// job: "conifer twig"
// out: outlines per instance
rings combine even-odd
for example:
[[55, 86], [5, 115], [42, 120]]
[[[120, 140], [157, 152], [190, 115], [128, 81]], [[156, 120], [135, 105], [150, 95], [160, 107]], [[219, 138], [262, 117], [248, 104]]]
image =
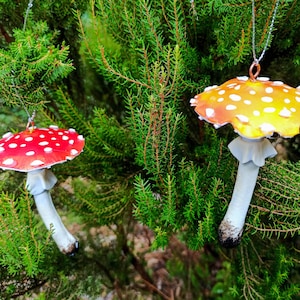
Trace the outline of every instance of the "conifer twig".
[[[136, 85], [145, 87], [149, 89], [153, 88], [149, 85], [138, 80], [133, 79], [126, 76], [117, 71], [111, 67], [106, 58], [104, 51], [104, 47], [101, 47], [100, 45], [100, 51], [103, 64], [106, 69], [111, 73], [129, 82], [136, 84]], [[93, 59], [96, 64], [98, 64], [94, 57], [93, 53], [88, 44], [83, 25], [82, 21], [81, 21], [79, 12], [78, 10], [77, 15], [80, 27], [80, 30], [84, 39], [85, 45], [89, 53], [91, 58]]]
[[143, 86], [149, 89], [153, 88], [149, 85], [138, 80], [133, 79], [126, 76], [113, 69], [108, 62], [106, 58], [105, 53], [104, 47], [101, 47], [100, 49], [102, 60], [103, 63], [105, 67], [106, 67], [108, 71], [121, 78], [126, 80], [127, 81], [135, 84], [139, 86]]

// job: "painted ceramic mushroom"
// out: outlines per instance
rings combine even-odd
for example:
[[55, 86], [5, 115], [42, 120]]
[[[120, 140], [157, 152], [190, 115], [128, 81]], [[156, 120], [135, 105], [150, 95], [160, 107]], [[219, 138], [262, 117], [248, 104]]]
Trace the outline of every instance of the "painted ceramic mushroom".
[[22, 132], [14, 134], [10, 133], [6, 133], [0, 141], [0, 168], [23, 172], [27, 172], [27, 180], [26, 185], [29, 191], [34, 197], [37, 209], [42, 219], [48, 230], [52, 230], [52, 236], [61, 252], [68, 255], [72, 255], [78, 250], [79, 244], [73, 235], [67, 230], [57, 212], [52, 201], [49, 191], [55, 184], [57, 180], [56, 176], [48, 169], [53, 165], [71, 160], [77, 156], [82, 152], [84, 145], [84, 138], [73, 129], [60, 129], [54, 125], [47, 128], [29, 128]]
[[[292, 137], [299, 133], [300, 119], [300, 90], [291, 87], [280, 81], [271, 81], [265, 77], [257, 77], [258, 74], [253, 75], [250, 67], [250, 78], [245, 76], [232, 79], [219, 86], [211, 86], [206, 88], [203, 93], [196, 95], [190, 102], [191, 106], [194, 106], [199, 118], [211, 123], [217, 128], [231, 122], [234, 130], [240, 135], [229, 144], [229, 148], [231, 152], [239, 161], [239, 166], [235, 185], [231, 200], [227, 211], [219, 227], [219, 239], [221, 244], [225, 247], [233, 247], [239, 244], [241, 238], [246, 217], [257, 179], [259, 168], [264, 165], [266, 158], [275, 156], [277, 152], [266, 137], [271, 137], [275, 132], [284, 137]], [[255, 65], [258, 69], [260, 65]]]

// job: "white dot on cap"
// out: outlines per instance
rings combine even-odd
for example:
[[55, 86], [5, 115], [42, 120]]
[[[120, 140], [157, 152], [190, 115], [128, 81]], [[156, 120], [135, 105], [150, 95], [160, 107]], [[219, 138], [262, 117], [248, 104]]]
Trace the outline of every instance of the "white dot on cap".
[[225, 94], [225, 89], [224, 91], [223, 89], [219, 91], [218, 94], [221, 95]]
[[49, 153], [50, 153], [54, 150], [50, 147], [45, 147], [44, 150], [44, 152]]
[[70, 154], [73, 156], [78, 154], [78, 151], [75, 149], [71, 149]]
[[264, 96], [265, 97], [261, 97], [261, 100], [264, 102], [269, 103], [273, 102], [273, 98], [272, 97]]
[[2, 165], [10, 166], [15, 164], [15, 163], [14, 159], [10, 158], [7, 159], [5, 159], [2, 163], [4, 164]]
[[7, 146], [12, 149], [17, 148], [18, 145], [15, 143], [11, 143]]
[[33, 137], [29, 136], [30, 137], [26, 137], [25, 140], [25, 141], [29, 142], [33, 140]]
[[217, 103], [218, 101], [219, 103], [224, 101], [224, 99], [225, 98], [221, 97], [217, 99]]
[[300, 97], [296, 96], [295, 99], [297, 102], [300, 102]]
[[265, 92], [269, 94], [272, 93], [274, 92], [272, 91], [274, 91], [272, 87], [266, 87], [265, 90]]
[[19, 145], [21, 146], [19, 147], [23, 148], [27, 146], [25, 143], [23, 143]]
[[244, 103], [247, 105], [251, 105], [253, 103], [249, 100], [244, 100]]
[[265, 134], [269, 134], [274, 132], [276, 128], [271, 124], [269, 123], [262, 123], [259, 127], [261, 131]]
[[77, 139], [80, 140], [84, 140], [84, 137], [82, 135], [78, 135]]
[[236, 90], [239, 90], [241, 86], [242, 85], [237, 85], [233, 88]]
[[44, 134], [40, 134], [39, 137], [41, 138], [45, 138], [45, 135]]
[[236, 94], [230, 94], [229, 97], [231, 100], [236, 101], [240, 101], [241, 100], [241, 96]]
[[291, 111], [286, 108], [283, 108], [279, 113], [280, 116], [283, 117], [287, 118], [291, 116]]
[[196, 99], [192, 98], [191, 100], [190, 98], [190, 105], [192, 106], [196, 106], [198, 102]]
[[256, 110], [254, 110], [253, 113], [254, 116], [260, 116], [260, 111]]
[[273, 107], [266, 107], [265, 109], [264, 107], [264, 112], [268, 113], [272, 113], [276, 111], [277, 110]]
[[289, 102], [290, 104], [291, 100], [287, 98], [286, 99], [285, 97], [284, 102], [288, 104]]
[[248, 76], [238, 76], [237, 79], [241, 81], [247, 81], [248, 80]]
[[6, 149], [5, 148], [1, 146], [0, 148], [0, 152], [2, 152]]
[[283, 90], [286, 94], [287, 92], [288, 94], [289, 90], [285, 88]]
[[293, 112], [296, 112], [296, 109], [293, 107], [289, 109]]
[[206, 115], [208, 118], [213, 117], [214, 117], [215, 113], [215, 112], [213, 108], [206, 108], [205, 113], [206, 111]]
[[249, 94], [254, 95], [256, 94], [256, 91], [255, 90], [251, 90], [250, 89]]
[[237, 115], [236, 116], [240, 122], [245, 123], [249, 123], [249, 118], [248, 117], [244, 115], [239, 114]]
[[13, 136], [14, 135], [10, 132], [5, 133], [2, 137], [4, 138], [8, 138]]
[[234, 110], [238, 108], [234, 105], [227, 105], [226, 107], [226, 111], [227, 110], [229, 111]]
[[39, 166], [44, 165], [44, 162], [40, 160], [33, 160], [30, 164], [30, 166], [34, 167], [38, 167]]
[[70, 139], [72, 140], [69, 140], [69, 144], [72, 145], [74, 144], [74, 140]]
[[25, 153], [27, 157], [28, 156], [32, 156], [35, 155], [35, 151], [29, 151]]
[[209, 91], [217, 87], [217, 85], [212, 85], [214, 86], [209, 86], [204, 89], [205, 92]]
[[232, 83], [227, 85], [228, 88], [232, 88], [238, 84], [236, 83]]
[[67, 136], [63, 135], [62, 138], [62, 140], [68, 140], [70, 138]]
[[282, 81], [275, 81], [271, 84], [274, 86], [280, 86], [284, 84]]
[[215, 129], [218, 129], [222, 126], [219, 124], [213, 124], [213, 125]]
[[45, 146], [49, 144], [49, 142], [47, 141], [43, 141], [39, 143], [38, 144], [38, 145], [43, 146]]
[[262, 81], [264, 82], [269, 81], [270, 78], [268, 77], [257, 77], [257, 80]]

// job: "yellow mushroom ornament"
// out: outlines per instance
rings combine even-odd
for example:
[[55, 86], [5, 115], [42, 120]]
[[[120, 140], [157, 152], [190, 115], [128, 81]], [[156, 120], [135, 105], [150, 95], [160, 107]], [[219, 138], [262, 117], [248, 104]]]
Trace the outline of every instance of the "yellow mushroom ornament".
[[292, 137], [299, 133], [300, 121], [300, 88], [294, 88], [280, 81], [271, 81], [266, 77], [257, 77], [260, 70], [259, 64], [254, 65], [258, 70], [254, 76], [250, 67], [250, 77], [245, 76], [232, 79], [219, 86], [212, 86], [205, 88], [204, 92], [195, 96], [190, 101], [200, 119], [211, 123], [217, 128], [230, 123], [239, 136], [228, 145], [231, 152], [239, 161], [239, 166], [235, 186], [228, 209], [219, 227], [219, 241], [225, 247], [233, 247], [239, 244], [242, 236], [245, 220], [257, 179], [259, 168], [264, 165], [266, 158], [275, 156], [277, 152], [267, 138], [276, 133], [284, 137]]

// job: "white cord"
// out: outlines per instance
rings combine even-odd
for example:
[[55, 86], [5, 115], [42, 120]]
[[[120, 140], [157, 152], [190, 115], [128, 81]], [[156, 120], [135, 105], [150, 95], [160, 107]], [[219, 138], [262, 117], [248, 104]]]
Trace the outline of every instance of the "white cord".
[[25, 31], [26, 27], [26, 25], [28, 17], [30, 11], [33, 6], [33, 0], [29, 0], [29, 2], [26, 10], [23, 26], [23, 31]]
[[279, 0], [276, 1], [275, 7], [274, 9], [272, 18], [268, 33], [265, 45], [263, 50], [258, 59], [256, 56], [256, 52], [255, 47], [256, 49], [255, 42], [255, 0], [252, 0], [252, 44], [253, 55], [254, 63], [257, 64], [261, 61], [264, 56], [270, 41], [272, 30], [273, 32], [274, 23], [276, 15], [279, 5]]

